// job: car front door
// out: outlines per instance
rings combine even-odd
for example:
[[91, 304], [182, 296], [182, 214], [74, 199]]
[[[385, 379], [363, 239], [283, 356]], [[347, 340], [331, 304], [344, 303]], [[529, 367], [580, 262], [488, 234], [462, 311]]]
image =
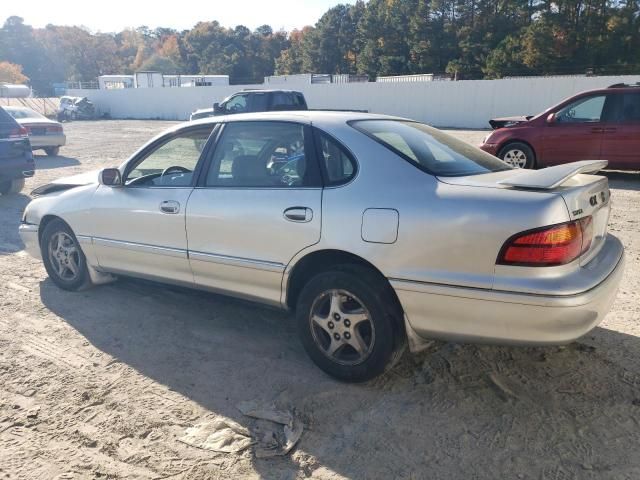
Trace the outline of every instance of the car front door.
[[609, 96], [612, 100], [608, 115], [608, 121], [604, 129], [601, 158], [608, 160], [610, 168], [629, 169], [640, 169], [640, 91], [614, 94]]
[[192, 190], [199, 159], [212, 130], [212, 124], [182, 130], [163, 137], [128, 162], [123, 172], [123, 185], [118, 187], [100, 185], [94, 195], [91, 212], [93, 223], [92, 239], [99, 264], [106, 271], [174, 281], [193, 285], [193, 278], [187, 256], [187, 241], [185, 227], [185, 213], [188, 200]]
[[580, 98], [563, 107], [555, 113], [555, 121], [545, 124], [543, 136], [543, 150], [540, 163], [547, 166], [589, 159], [600, 159], [602, 141], [604, 133], [604, 124], [601, 119], [606, 97], [604, 93]]
[[190, 262], [196, 284], [212, 289], [261, 300], [276, 305], [280, 303], [283, 274], [286, 266], [299, 251], [318, 242], [320, 238], [322, 189], [319, 168], [314, 151], [310, 126], [280, 121], [244, 121], [228, 123], [224, 126], [206, 172], [190, 197], [187, 209], [187, 226]]

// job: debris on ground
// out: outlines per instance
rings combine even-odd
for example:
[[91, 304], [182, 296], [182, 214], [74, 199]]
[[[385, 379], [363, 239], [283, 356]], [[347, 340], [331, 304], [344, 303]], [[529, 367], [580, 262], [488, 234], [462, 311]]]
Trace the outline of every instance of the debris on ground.
[[239, 453], [248, 448], [254, 443], [248, 430], [236, 422], [226, 418], [219, 418], [211, 422], [203, 422], [187, 429], [185, 433], [178, 441], [202, 449], [225, 453]]

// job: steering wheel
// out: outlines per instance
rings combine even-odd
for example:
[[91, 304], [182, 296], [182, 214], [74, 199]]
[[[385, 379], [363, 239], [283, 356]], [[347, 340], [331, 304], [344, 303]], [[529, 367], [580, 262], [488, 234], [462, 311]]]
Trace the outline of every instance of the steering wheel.
[[190, 172], [192, 171], [185, 167], [179, 166], [172, 166], [165, 168], [162, 172], [160, 176], [162, 177], [170, 173], [192, 173]]

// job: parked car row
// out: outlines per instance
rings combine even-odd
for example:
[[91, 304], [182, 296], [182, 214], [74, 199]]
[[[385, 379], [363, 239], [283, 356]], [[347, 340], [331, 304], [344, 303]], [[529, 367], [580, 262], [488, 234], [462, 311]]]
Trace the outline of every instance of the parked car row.
[[24, 107], [0, 106], [0, 196], [21, 191], [24, 185], [25, 178], [33, 176], [35, 171], [35, 164], [32, 151], [43, 149], [48, 156], [57, 156], [61, 146], [65, 145], [66, 139], [62, 125], [58, 122], [49, 119], [31, 109]]
[[37, 112], [27, 107], [8, 107], [4, 107], [5, 111], [17, 121], [17, 123], [26, 129], [31, 145], [32, 150], [43, 149], [48, 156], [58, 156], [60, 147], [66, 145], [66, 137], [64, 133], [62, 124], [58, 121], [52, 120]]
[[17, 123], [15, 119], [0, 106], [0, 194], [4, 195], [11, 193], [19, 192], [24, 187], [24, 179], [33, 175], [35, 170], [35, 164], [33, 157], [27, 129]]

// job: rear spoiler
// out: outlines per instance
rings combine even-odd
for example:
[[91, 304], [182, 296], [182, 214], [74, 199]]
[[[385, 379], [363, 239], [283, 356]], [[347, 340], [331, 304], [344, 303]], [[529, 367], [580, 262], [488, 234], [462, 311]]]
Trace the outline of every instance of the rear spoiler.
[[567, 164], [559, 165], [538, 170], [532, 170], [519, 173], [498, 182], [499, 184], [512, 187], [548, 190], [553, 189], [561, 185], [573, 176], [583, 173], [594, 173], [600, 171], [608, 165], [608, 160], [584, 160]]

